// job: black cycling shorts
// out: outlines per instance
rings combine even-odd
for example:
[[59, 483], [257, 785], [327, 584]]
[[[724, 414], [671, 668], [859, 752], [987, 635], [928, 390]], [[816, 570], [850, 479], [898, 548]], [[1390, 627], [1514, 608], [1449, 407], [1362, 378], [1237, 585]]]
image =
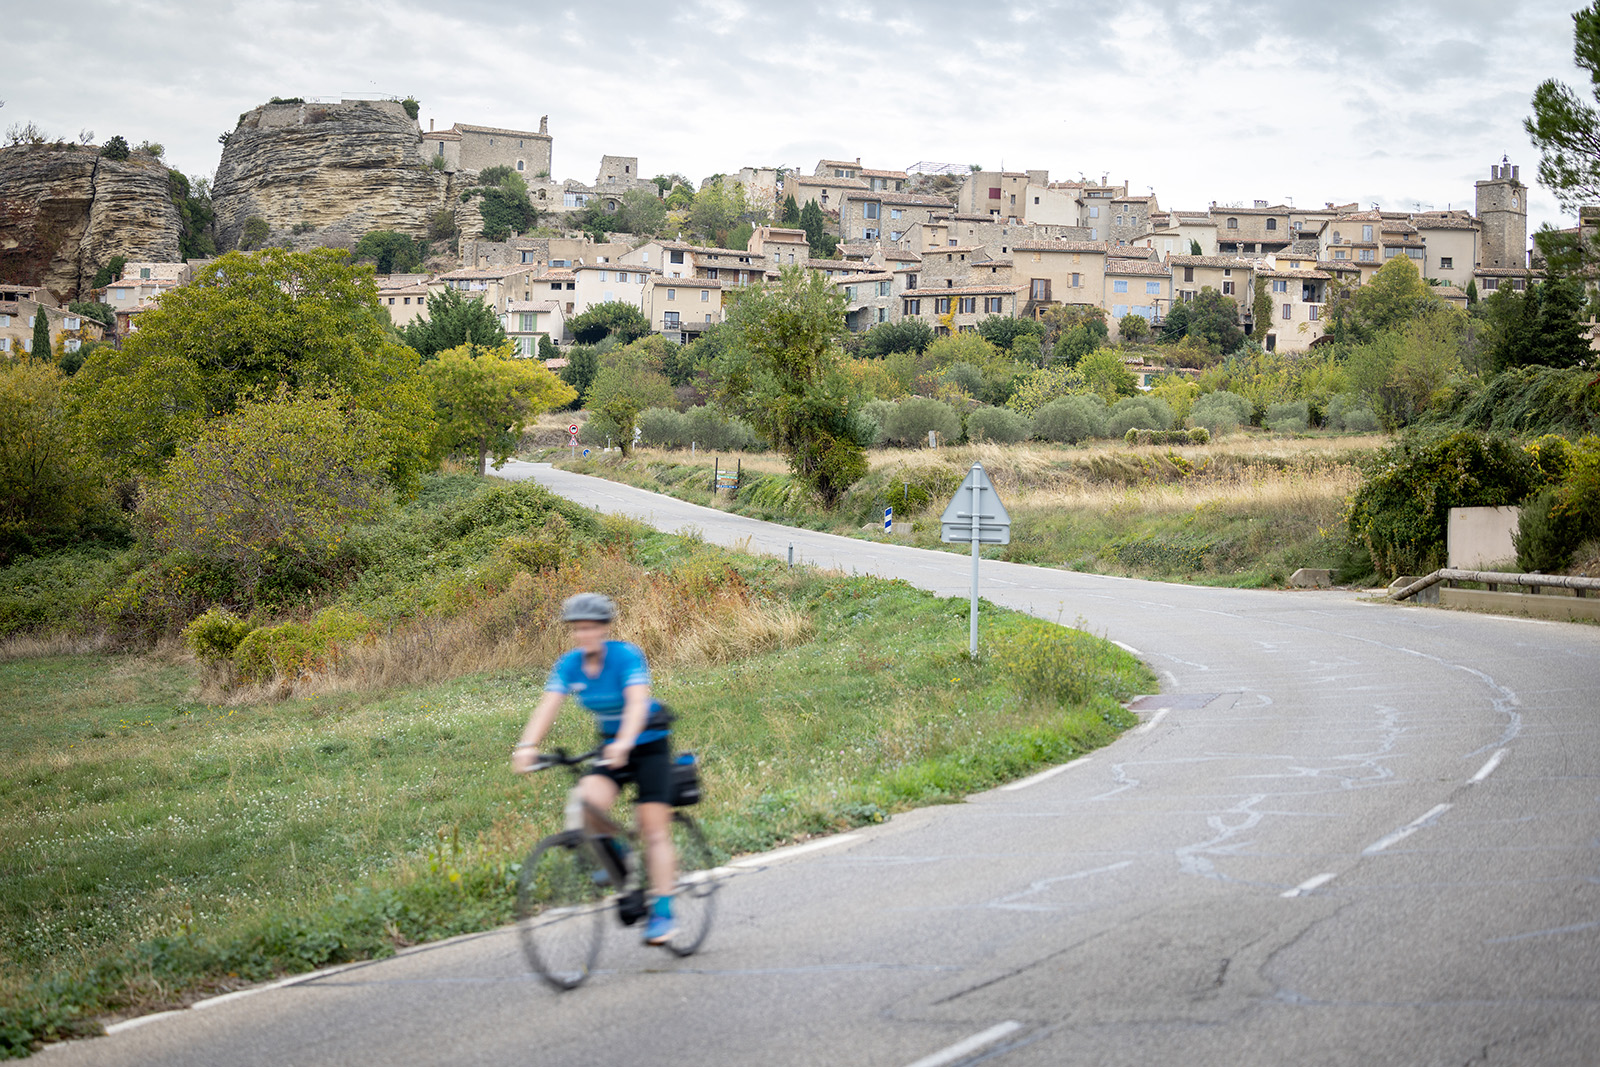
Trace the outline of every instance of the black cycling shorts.
[[584, 775], [596, 774], [610, 778], [620, 788], [631, 783], [636, 784], [638, 793], [635, 803], [657, 803], [670, 804], [672, 800], [671, 769], [672, 765], [671, 747], [669, 738], [660, 738], [635, 746], [631, 751], [628, 763], [621, 768], [595, 766]]

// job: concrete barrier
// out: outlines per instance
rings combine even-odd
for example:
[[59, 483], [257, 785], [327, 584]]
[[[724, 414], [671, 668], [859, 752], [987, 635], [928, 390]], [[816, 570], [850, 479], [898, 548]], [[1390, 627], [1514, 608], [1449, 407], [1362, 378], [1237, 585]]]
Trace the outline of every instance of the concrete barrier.
[[1516, 553], [1513, 541], [1520, 513], [1519, 507], [1450, 508], [1447, 527], [1447, 567], [1451, 569], [1478, 570], [1495, 570], [1497, 565], [1515, 561]]

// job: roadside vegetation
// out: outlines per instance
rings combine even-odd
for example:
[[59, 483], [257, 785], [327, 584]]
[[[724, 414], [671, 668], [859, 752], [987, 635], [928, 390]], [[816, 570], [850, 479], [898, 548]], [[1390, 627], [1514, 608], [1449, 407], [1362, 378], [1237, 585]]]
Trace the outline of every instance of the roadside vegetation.
[[[408, 944], [507, 922], [517, 863], [529, 844], [558, 825], [565, 781], [553, 773], [520, 780], [508, 771], [508, 752], [562, 642], [556, 607], [574, 589], [601, 588], [623, 603], [620, 635], [643, 644], [656, 668], [658, 691], [679, 713], [678, 743], [702, 754], [708, 798], [698, 811], [720, 856], [873, 822], [912, 806], [949, 801], [1106, 743], [1134, 719], [1118, 702], [1155, 684], [1147, 669], [1112, 645], [1081, 631], [985, 607], [981, 655], [966, 656], [966, 601], [942, 600], [898, 582], [831, 576], [598, 517], [529, 484], [488, 483], [461, 474], [425, 477], [417, 501], [352, 530], [351, 541], [380, 549], [339, 587], [287, 611], [210, 609], [144, 651], [49, 656], [46, 630], [13, 637], [0, 664], [0, 731], [12, 760], [0, 801], [0, 1052], [22, 1056], [42, 1041], [96, 1032], [101, 1018], [156, 1010], [283, 973], [389, 953]], [[116, 561], [96, 572], [57, 578], [85, 605], [115, 586]], [[554, 742], [583, 748], [592, 728], [574, 711], [561, 721]]]

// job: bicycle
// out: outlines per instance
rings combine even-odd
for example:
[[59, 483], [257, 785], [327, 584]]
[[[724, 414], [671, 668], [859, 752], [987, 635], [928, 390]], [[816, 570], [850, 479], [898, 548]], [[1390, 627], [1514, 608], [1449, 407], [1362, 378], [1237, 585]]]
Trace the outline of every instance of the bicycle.
[[[519, 872], [515, 922], [522, 948], [533, 969], [558, 990], [571, 990], [588, 978], [598, 957], [609, 912], [625, 927], [636, 923], [647, 914], [641, 844], [633, 825], [621, 826], [580, 797], [576, 784], [567, 796], [564, 830], [546, 837], [535, 845]], [[675, 764], [672, 836], [677, 855], [678, 876], [672, 900], [676, 932], [665, 947], [681, 958], [698, 951], [709, 932], [721, 879], [699, 826], [679, 806], [699, 801], [699, 783], [691, 764]], [[603, 750], [599, 748], [573, 757], [560, 748], [540, 756], [532, 771], [558, 766], [570, 768], [576, 778]], [[624, 851], [614, 847], [619, 840], [628, 843]], [[679, 775], [680, 765], [689, 768], [689, 774]]]

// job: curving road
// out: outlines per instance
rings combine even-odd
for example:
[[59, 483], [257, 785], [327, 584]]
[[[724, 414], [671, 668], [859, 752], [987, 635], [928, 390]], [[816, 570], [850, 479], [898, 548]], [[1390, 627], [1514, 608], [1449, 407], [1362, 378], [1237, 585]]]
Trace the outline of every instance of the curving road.
[[[560, 997], [529, 979], [508, 931], [448, 942], [124, 1027], [44, 1054], [50, 1064], [686, 1064], [1061, 1065], [1595, 1065], [1600, 1049], [1600, 628], [1367, 603], [1350, 594], [1197, 589], [985, 561], [983, 595], [999, 604], [1087, 625], [1136, 650], [1165, 680], [1139, 727], [1087, 759], [1003, 789], [748, 863], [724, 890], [719, 925], [703, 954], [680, 962], [616, 932], [602, 959], [612, 970]], [[544, 466], [509, 462], [503, 476], [536, 479], [580, 502], [707, 538], [825, 566], [898, 577], [948, 596], [966, 593], [968, 558], [773, 526]]]

